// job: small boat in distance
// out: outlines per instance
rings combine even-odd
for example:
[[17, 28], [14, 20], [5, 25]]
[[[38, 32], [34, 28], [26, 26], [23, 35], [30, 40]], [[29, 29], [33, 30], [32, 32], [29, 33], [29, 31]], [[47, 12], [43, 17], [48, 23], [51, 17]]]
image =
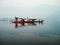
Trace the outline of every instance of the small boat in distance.
[[30, 18], [26, 19], [28, 18], [23, 18], [15, 17], [15, 21], [14, 19], [13, 23], [20, 24], [31, 23], [43, 23], [44, 20], [40, 20], [40, 18], [37, 22], [37, 19], [32, 19]]

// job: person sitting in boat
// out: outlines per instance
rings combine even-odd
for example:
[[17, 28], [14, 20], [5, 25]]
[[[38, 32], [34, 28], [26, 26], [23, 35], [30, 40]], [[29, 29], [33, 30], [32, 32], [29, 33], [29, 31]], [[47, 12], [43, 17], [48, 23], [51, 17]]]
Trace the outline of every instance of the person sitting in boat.
[[18, 19], [16, 16], [15, 18], [16, 22]]

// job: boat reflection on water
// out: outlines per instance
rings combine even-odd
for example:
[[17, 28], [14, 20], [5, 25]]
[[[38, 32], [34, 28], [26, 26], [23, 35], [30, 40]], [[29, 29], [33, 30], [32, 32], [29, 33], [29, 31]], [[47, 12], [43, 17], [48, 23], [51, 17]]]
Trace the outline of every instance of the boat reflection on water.
[[[21, 26], [26, 26], [26, 24], [29, 25], [37, 25], [38, 22], [40, 24], [41, 23], [42, 25], [44, 20], [38, 19], [40, 20], [30, 18], [26, 19], [28, 18], [23, 18], [15, 17], [15, 19], [16, 20], [12, 21], [15, 25], [15, 28], [19, 27], [18, 24], [21, 24]], [[19, 20], [18, 21], [18, 19], [19, 19]]]
[[[36, 26], [37, 24], [37, 23], [23, 23], [17, 24], [19, 23], [14, 23], [15, 27], [16, 28], [28, 26]], [[44, 24], [43, 23], [43, 22], [39, 22], [38, 24]]]

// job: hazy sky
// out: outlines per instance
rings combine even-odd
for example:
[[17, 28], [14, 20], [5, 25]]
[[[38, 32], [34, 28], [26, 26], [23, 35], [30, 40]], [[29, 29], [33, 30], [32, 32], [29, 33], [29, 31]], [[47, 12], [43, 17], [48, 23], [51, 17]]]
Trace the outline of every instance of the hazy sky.
[[[59, 4], [60, 0], [0, 0], [0, 19], [1, 17], [14, 17], [14, 16], [27, 17], [28, 16], [28, 17], [30, 16], [30, 17], [39, 17], [38, 15], [42, 16], [43, 15], [43, 16], [49, 15], [50, 13], [49, 12], [51, 12], [52, 13], [50, 10], [51, 10], [51, 8], [50, 9], [47, 9], [47, 7], [45, 7], [47, 4], [48, 6], [56, 6], [56, 7], [60, 7], [60, 3]], [[45, 12], [44, 11], [43, 9], [45, 8], [46, 9], [45, 11], [47, 10], [48, 13]], [[57, 10], [53, 9], [53, 12]], [[45, 13], [43, 14], [43, 13]], [[44, 15], [44, 14], [46, 14]], [[43, 7], [44, 7], [44, 8]], [[49, 7], [48, 7], [49, 8]], [[49, 11], [49, 12], [48, 11]], [[49, 13], [49, 14], [48, 14]]]

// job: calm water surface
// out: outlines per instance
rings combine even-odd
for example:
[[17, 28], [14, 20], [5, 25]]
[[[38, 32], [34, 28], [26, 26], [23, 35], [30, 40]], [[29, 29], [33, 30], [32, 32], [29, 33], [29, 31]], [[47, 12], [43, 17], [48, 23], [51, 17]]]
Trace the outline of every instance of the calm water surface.
[[35, 24], [37, 25], [28, 24], [30, 25], [26, 24], [24, 26], [19, 24], [17, 28], [15, 25], [16, 24], [11, 23], [8, 21], [0, 21], [0, 45], [60, 45], [60, 22], [58, 19], [58, 21], [56, 20], [52, 20], [48, 19], [50, 20], [46, 20], [42, 23], [44, 24]]

